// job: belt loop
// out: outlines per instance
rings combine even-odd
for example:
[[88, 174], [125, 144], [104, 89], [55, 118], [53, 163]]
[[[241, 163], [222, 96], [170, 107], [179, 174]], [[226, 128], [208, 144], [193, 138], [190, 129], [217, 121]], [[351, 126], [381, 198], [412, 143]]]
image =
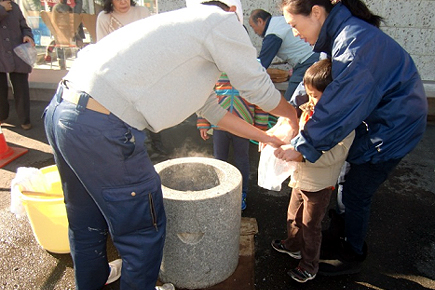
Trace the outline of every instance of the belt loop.
[[80, 97], [76, 107], [79, 111], [83, 112], [86, 109], [89, 98], [89, 94], [83, 92], [83, 93], [80, 94]]
[[145, 148], [146, 151], [145, 141], [146, 137], [146, 136], [144, 131], [141, 131], [129, 126], [129, 127], [134, 139], [135, 148], [133, 154], [136, 154]]
[[56, 95], [57, 103], [60, 103], [62, 101], [63, 87], [62, 80], [59, 84], [55, 95]]

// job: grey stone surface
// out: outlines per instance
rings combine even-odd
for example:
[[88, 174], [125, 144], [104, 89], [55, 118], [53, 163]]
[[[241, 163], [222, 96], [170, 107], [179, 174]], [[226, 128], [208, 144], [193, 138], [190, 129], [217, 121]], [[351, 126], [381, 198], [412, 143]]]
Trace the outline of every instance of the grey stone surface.
[[167, 232], [160, 274], [160, 281], [174, 283], [178, 288], [195, 289], [205, 288], [222, 282], [234, 272], [238, 264], [241, 210], [241, 186], [242, 178], [240, 172], [233, 166], [228, 163], [215, 159], [203, 157], [188, 157], [168, 160], [155, 165], [157, 172], [161, 175], [164, 201], [167, 218]]

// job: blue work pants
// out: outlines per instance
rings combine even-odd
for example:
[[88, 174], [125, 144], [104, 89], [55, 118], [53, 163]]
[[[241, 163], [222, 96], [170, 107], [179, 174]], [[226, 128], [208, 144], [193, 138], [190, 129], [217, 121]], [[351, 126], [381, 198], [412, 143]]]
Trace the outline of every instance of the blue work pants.
[[70, 245], [75, 271], [76, 288], [85, 290], [100, 289], [104, 286], [109, 274], [106, 246], [108, 231], [123, 261], [120, 284], [122, 290], [131, 289], [154, 290], [161, 262], [166, 229], [166, 219], [161, 188], [161, 181], [150, 160], [144, 143], [145, 137], [144, 133], [131, 127], [112, 114], [106, 115], [85, 108], [90, 95], [82, 94], [78, 105], [62, 100], [62, 85], [58, 91], [45, 112], [45, 128], [49, 142], [52, 147], [61, 178], [69, 224], [69, 233]]

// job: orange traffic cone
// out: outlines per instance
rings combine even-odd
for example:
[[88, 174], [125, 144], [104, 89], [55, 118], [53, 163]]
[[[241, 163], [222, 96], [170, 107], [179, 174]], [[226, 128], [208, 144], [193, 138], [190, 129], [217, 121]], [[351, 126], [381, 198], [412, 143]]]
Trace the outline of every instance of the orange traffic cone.
[[15, 147], [9, 147], [6, 142], [5, 138], [0, 125], [0, 168], [1, 168], [7, 164], [28, 152], [28, 149]]

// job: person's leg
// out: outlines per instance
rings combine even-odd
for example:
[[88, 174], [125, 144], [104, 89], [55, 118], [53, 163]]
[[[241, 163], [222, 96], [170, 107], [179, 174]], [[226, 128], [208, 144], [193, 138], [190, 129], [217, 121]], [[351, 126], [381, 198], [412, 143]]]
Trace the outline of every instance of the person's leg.
[[300, 190], [293, 188], [292, 190], [288, 208], [287, 217], [287, 239], [283, 241], [283, 244], [287, 250], [294, 252], [302, 250], [303, 240], [303, 217], [304, 205], [302, 196]]
[[247, 194], [248, 191], [249, 177], [250, 173], [249, 154], [249, 140], [244, 138], [239, 137], [235, 135], [232, 135], [233, 147], [234, 157], [234, 161], [236, 168], [238, 168], [242, 175], [242, 191]]
[[213, 130], [213, 147], [214, 157], [219, 160], [221, 160], [226, 162], [228, 161], [229, 153], [229, 148], [231, 140], [231, 139], [228, 132], [221, 130], [215, 130], [217, 129]]
[[337, 183], [338, 183], [337, 200], [337, 213], [340, 214], [344, 214], [345, 212], [345, 207], [343, 203], [343, 199], [342, 195], [343, 191], [343, 185], [345, 181], [346, 176], [350, 169], [350, 163], [349, 163], [346, 161], [343, 165], [341, 169], [339, 177]]
[[8, 118], [9, 114], [9, 110], [8, 91], [8, 86], [7, 73], [0, 73], [0, 121], [4, 121]]
[[56, 47], [56, 51], [58, 60], [59, 66], [61, 70], [66, 70], [66, 61], [65, 52], [66, 48], [58, 47]]
[[374, 194], [382, 183], [386, 180], [391, 171], [397, 166], [401, 159], [396, 159], [376, 164], [367, 163], [361, 164], [351, 164], [343, 186], [343, 202], [345, 206], [345, 232], [347, 241], [351, 246], [354, 252], [362, 256], [363, 250], [364, 240], [366, 236], [369, 221], [372, 198]]
[[241, 210], [245, 210], [247, 206], [247, 199], [249, 180], [250, 171], [249, 158], [249, 140], [229, 133], [231, 137], [233, 145], [234, 161], [236, 168], [241, 172], [242, 176], [242, 199]]
[[56, 164], [61, 176], [69, 225], [69, 234], [71, 254], [74, 263], [75, 275], [76, 289], [99, 289], [104, 285], [109, 274], [109, 269], [106, 252], [106, 246], [108, 230], [107, 224], [101, 212], [89, 194], [63, 157], [57, 141], [57, 129], [53, 126], [58, 120], [58, 116], [54, 117], [57, 105], [57, 100], [53, 99], [46, 111], [44, 121], [47, 138], [53, 150]]
[[303, 200], [299, 190], [295, 189], [292, 189], [291, 195], [288, 208], [287, 217], [287, 238], [284, 240], [277, 239], [272, 241], [272, 247], [278, 252], [287, 254], [293, 258], [299, 260], [301, 259], [302, 239], [302, 213], [304, 209], [303, 204]]
[[163, 144], [161, 136], [161, 132], [156, 133], [149, 130], [148, 131], [151, 143], [151, 148], [157, 152], [157, 153], [165, 155], [168, 155], [168, 151]]
[[298, 265], [313, 275], [317, 273], [319, 266], [320, 249], [322, 237], [321, 231], [322, 227], [321, 223], [323, 219], [328, 206], [329, 206], [330, 199], [332, 192], [332, 188], [326, 188], [316, 192], [301, 191], [301, 195], [304, 201], [304, 206], [302, 220], [302, 229], [303, 242], [301, 250], [302, 259]]
[[[162, 257], [166, 225], [166, 219], [163, 204], [160, 179], [155, 171], [146, 151], [144, 142], [145, 134], [130, 127], [113, 115], [108, 116], [85, 109], [81, 110], [79, 106], [63, 101], [55, 112], [53, 122], [53, 129], [57, 147], [61, 148], [60, 152], [102, 213], [106, 221], [114, 243], [122, 258], [123, 262], [121, 281], [121, 288], [150, 290], [154, 289]], [[89, 237], [93, 243], [75, 236], [75, 254], [83, 271], [77, 270], [88, 277], [82, 277], [83, 281], [90, 279], [96, 275], [93, 268], [87, 266], [86, 262], [96, 258], [95, 255], [106, 255], [97, 252], [92, 256], [79, 255], [89, 250], [89, 245], [97, 242]], [[80, 209], [76, 208], [77, 212], [71, 214], [80, 214]], [[86, 106], [85, 101], [82, 106]], [[102, 278], [107, 279], [107, 275]]]
[[397, 165], [401, 159], [395, 159], [377, 164], [366, 163], [362, 164], [357, 164], [351, 163], [349, 172], [346, 176], [346, 180], [343, 186], [343, 202], [345, 206], [345, 212], [344, 216], [345, 226], [345, 239], [340, 239], [337, 246], [335, 247], [336, 253], [332, 253], [332, 256], [326, 260], [321, 261], [319, 265], [319, 273], [326, 276], [333, 276], [357, 273], [361, 271], [361, 264], [366, 259], [367, 253], [367, 245], [364, 240], [366, 236], [369, 221], [371, 204], [373, 195], [379, 187], [387, 178], [389, 174]]
[[12, 84], [14, 97], [15, 101], [15, 106], [19, 121], [21, 125], [25, 125], [30, 124], [30, 98], [28, 78], [29, 74], [27, 73], [10, 73], [10, 79]]

